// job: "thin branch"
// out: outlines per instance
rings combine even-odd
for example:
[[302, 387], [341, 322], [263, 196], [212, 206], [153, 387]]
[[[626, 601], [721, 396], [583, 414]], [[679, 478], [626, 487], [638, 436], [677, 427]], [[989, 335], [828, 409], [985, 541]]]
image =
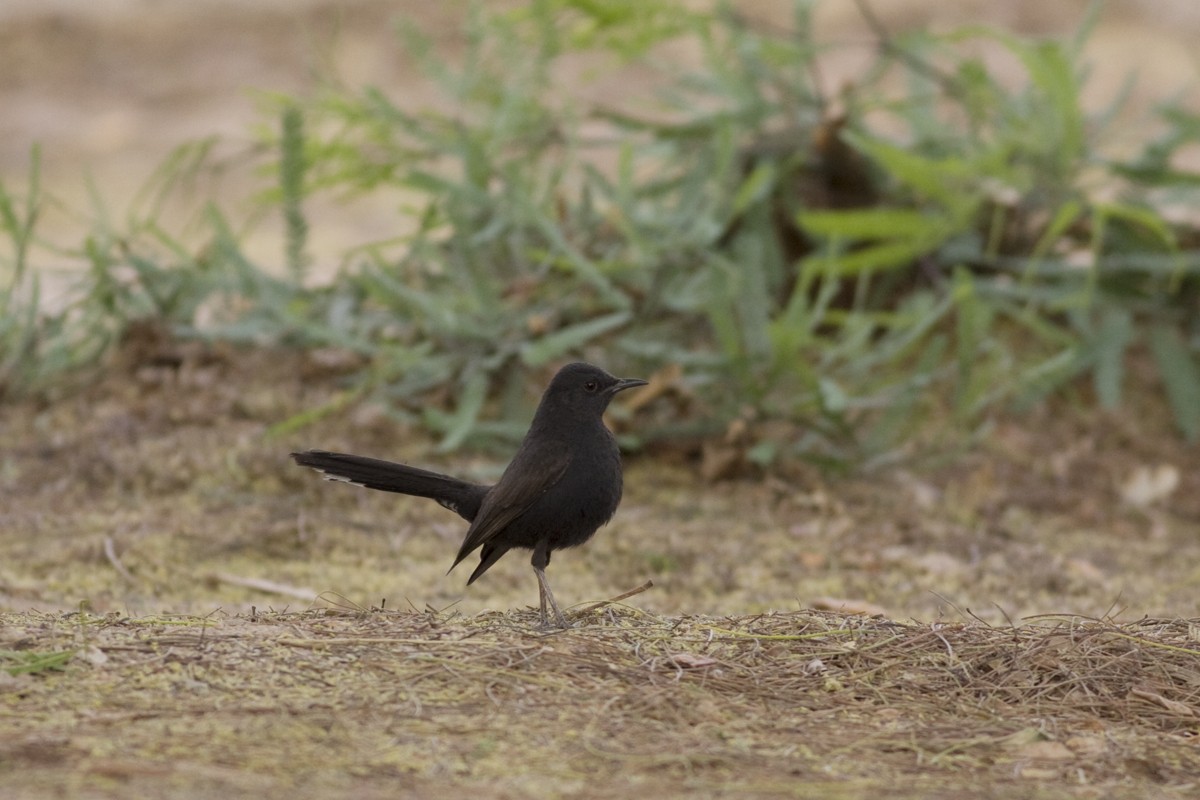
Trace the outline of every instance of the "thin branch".
[[645, 583], [638, 587], [625, 592], [607, 600], [595, 603], [580, 610], [571, 612], [575, 616], [583, 617], [593, 612], [613, 604], [619, 603], [627, 599], [650, 589], [654, 585], [652, 580], [647, 580]]
[[303, 587], [296, 587], [260, 578], [245, 577], [223, 572], [209, 574], [209, 579], [214, 582], [242, 587], [270, 594], [276, 594], [311, 601], [317, 594], [314, 590]]
[[115, 551], [115, 546], [112, 537], [105, 536], [104, 541], [104, 552], [107, 559], [114, 568], [127, 582], [136, 583], [136, 579], [134, 577], [123, 564]]

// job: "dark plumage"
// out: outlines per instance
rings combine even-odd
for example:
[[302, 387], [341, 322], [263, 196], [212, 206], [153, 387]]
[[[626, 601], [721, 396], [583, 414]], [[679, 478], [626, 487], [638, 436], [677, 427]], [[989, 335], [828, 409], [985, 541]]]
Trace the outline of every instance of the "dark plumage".
[[431, 498], [471, 523], [451, 569], [478, 548], [481, 560], [467, 581], [472, 583], [513, 547], [533, 550], [531, 562], [538, 580], [542, 625], [548, 624], [547, 603], [561, 628], [568, 625], [547, 583], [545, 569], [554, 550], [581, 545], [614, 515], [622, 495], [622, 473], [617, 443], [601, 417], [615, 393], [648, 383], [639, 379], [617, 379], [600, 368], [584, 363], [572, 363], [559, 370], [544, 393], [527, 434], [510, 464], [494, 486], [487, 486], [388, 461], [317, 450], [291, 454], [298, 464], [316, 469], [330, 479], [344, 481], [369, 488]]

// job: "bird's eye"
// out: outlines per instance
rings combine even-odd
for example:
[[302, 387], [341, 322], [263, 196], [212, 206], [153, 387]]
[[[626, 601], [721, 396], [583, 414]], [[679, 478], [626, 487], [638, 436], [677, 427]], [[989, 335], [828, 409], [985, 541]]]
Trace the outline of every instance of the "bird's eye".
[[590, 393], [597, 391], [598, 386], [597, 382], [593, 380], [594, 381], [589, 381], [584, 384], [585, 390]]

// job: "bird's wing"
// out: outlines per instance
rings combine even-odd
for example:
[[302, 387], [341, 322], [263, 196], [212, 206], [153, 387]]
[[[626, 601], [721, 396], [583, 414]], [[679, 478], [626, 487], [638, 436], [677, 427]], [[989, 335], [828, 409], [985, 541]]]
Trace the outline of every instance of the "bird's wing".
[[571, 461], [570, 450], [560, 441], [539, 437], [530, 437], [525, 441], [499, 481], [487, 495], [468, 531], [451, 569], [477, 548], [489, 542], [525, 511], [545, 492], [561, 479]]

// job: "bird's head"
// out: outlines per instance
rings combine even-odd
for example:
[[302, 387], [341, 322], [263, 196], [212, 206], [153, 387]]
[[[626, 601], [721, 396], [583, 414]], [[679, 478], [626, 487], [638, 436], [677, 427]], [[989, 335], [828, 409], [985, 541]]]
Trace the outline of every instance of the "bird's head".
[[598, 416], [603, 413], [614, 396], [625, 389], [646, 385], [647, 381], [640, 379], [619, 379], [600, 368], [584, 362], [576, 362], [564, 366], [557, 372], [545, 392], [541, 406], [561, 407], [566, 406], [578, 411], [591, 412]]

